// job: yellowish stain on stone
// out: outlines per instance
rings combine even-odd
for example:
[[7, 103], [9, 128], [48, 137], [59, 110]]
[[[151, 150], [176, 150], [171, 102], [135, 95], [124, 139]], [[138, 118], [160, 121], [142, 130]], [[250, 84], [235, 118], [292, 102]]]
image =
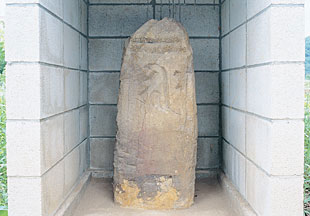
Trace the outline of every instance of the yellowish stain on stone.
[[124, 180], [122, 185], [121, 183], [120, 188], [122, 189], [120, 189], [117, 187], [115, 191], [114, 196], [115, 201], [125, 207], [135, 206], [142, 202], [141, 198], [137, 197], [140, 191], [140, 190], [137, 186], [137, 185], [132, 182], [127, 181], [129, 180]]
[[145, 199], [138, 197], [140, 190], [138, 186], [133, 182], [126, 180], [124, 180], [122, 184], [116, 188], [114, 195], [114, 200], [118, 203], [123, 207], [127, 207], [145, 209], [156, 209], [158, 210], [173, 209], [175, 204], [179, 197], [179, 193], [172, 185], [172, 179], [166, 179], [165, 177], [161, 177], [158, 179], [158, 183], [162, 191], [157, 191], [156, 196], [152, 197], [148, 197]]

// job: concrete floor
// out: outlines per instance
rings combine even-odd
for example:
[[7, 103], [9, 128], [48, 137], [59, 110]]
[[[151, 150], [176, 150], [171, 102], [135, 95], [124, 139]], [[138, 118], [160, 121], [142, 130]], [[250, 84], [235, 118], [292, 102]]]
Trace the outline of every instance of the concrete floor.
[[112, 184], [112, 180], [92, 178], [82, 198], [78, 207], [75, 211], [74, 216], [139, 216], [213, 216], [237, 216], [230, 207], [229, 200], [216, 179], [211, 179], [199, 180], [196, 184], [196, 196], [194, 205], [190, 208], [185, 210], [161, 211], [143, 210], [136, 210], [127, 208], [123, 208], [113, 203]]

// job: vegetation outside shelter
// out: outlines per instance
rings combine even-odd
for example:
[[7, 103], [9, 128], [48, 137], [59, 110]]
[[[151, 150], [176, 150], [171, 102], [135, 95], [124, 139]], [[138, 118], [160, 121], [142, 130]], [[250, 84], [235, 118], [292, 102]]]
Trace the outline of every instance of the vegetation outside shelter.
[[306, 46], [305, 51], [305, 68], [306, 80], [310, 80], [310, 36], [306, 38], [305, 45]]
[[4, 40], [4, 23], [0, 21], [0, 216], [8, 215], [7, 214], [8, 197], [7, 192], [7, 176], [6, 155], [6, 119], [5, 96], [5, 63]]

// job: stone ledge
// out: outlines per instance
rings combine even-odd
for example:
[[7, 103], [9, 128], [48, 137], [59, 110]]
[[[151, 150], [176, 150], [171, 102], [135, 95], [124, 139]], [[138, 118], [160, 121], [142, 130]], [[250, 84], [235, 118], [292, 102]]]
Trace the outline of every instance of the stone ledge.
[[91, 169], [91, 172], [92, 178], [113, 178], [113, 171], [111, 170], [94, 169], [93, 169]]
[[79, 204], [80, 201], [90, 181], [91, 177], [91, 172], [87, 171], [86, 171], [84, 175], [76, 185], [71, 192], [64, 201], [56, 212], [55, 215], [56, 216], [71, 216]]
[[230, 208], [235, 210], [234, 211], [239, 215], [242, 216], [257, 216], [257, 215], [248, 203], [241, 195], [236, 189], [235, 187], [230, 180], [226, 177], [224, 173], [220, 173], [219, 176], [219, 182], [226, 195], [227, 195], [230, 201]]

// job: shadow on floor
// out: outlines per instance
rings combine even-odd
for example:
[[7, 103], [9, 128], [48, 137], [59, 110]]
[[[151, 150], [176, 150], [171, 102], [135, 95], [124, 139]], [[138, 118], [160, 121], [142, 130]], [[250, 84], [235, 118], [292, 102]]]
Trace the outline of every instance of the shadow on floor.
[[92, 178], [81, 200], [79, 205], [75, 211], [74, 216], [146, 216], [209, 216], [236, 216], [232, 209], [230, 209], [229, 201], [221, 187], [216, 179], [204, 179], [196, 181], [196, 198], [193, 206], [188, 209], [182, 210], [159, 211], [147, 210], [138, 210], [126, 208], [122, 208], [113, 202], [113, 194], [112, 179], [106, 179]]

